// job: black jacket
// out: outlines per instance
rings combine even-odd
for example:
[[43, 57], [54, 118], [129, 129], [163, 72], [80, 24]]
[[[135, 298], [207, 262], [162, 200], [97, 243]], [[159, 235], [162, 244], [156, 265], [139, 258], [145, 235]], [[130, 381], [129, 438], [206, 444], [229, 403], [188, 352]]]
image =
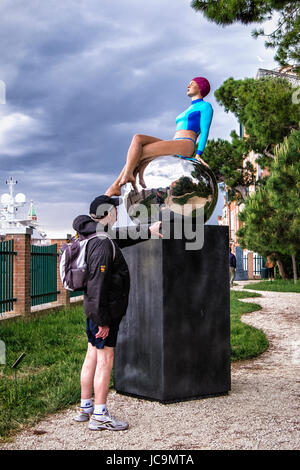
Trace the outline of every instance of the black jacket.
[[133, 245], [150, 238], [151, 234], [148, 226], [139, 226], [139, 238], [133, 240], [130, 236], [131, 231], [136, 232], [136, 227], [126, 227], [113, 230], [96, 223], [89, 216], [83, 215], [77, 217], [73, 223], [73, 228], [81, 235], [85, 237], [99, 232], [104, 231], [111, 235], [115, 248], [115, 258], [113, 261], [113, 248], [109, 239], [96, 237], [92, 239], [88, 242], [86, 253], [86, 260], [89, 272], [87, 284], [84, 293], [84, 308], [86, 316], [92, 320], [97, 326], [109, 326], [115, 323], [119, 323], [126, 312], [130, 287], [130, 277], [128, 267], [120, 248]]
[[231, 268], [232, 267], [236, 268], [236, 258], [234, 254], [230, 252], [229, 259], [229, 263]]

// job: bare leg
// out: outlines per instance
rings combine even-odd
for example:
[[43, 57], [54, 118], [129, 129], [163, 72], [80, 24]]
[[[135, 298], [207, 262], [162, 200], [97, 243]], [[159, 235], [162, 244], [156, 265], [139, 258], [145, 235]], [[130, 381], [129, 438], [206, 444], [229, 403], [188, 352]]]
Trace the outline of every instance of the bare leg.
[[126, 184], [128, 182], [135, 183], [135, 178], [133, 173], [137, 165], [138, 165], [143, 154], [143, 149], [144, 145], [163, 141], [155, 137], [137, 134], [133, 138], [128, 151], [126, 164], [124, 170], [125, 170], [120, 180], [120, 185]]
[[[113, 185], [107, 190], [106, 194], [110, 196], [115, 195], [120, 195], [121, 191], [120, 187], [128, 182], [131, 182], [135, 188], [135, 177], [134, 173], [137, 166], [145, 160], [153, 159], [160, 156], [165, 155], [184, 154], [182, 155], [191, 156], [194, 151], [194, 145], [191, 141], [185, 140], [177, 140], [165, 141], [154, 137], [136, 134], [133, 139], [128, 152], [126, 164], [121, 173]], [[143, 181], [143, 175], [142, 177], [142, 183]]]
[[125, 165], [116, 181], [109, 187], [105, 194], [109, 196], [115, 195], [120, 197], [121, 193], [121, 187], [128, 182], [132, 183], [134, 190], [137, 190], [135, 182], [134, 170], [138, 164], [143, 152], [143, 146], [147, 143], [152, 143], [157, 142], [162, 140], [155, 137], [137, 134], [133, 138], [129, 147], [127, 155], [127, 160]]
[[143, 145], [143, 151], [138, 165], [133, 172], [134, 178], [139, 174], [139, 181], [142, 187], [146, 188], [146, 185], [143, 177], [145, 169], [150, 162], [154, 159], [160, 156], [165, 155], [184, 154], [182, 155], [191, 156], [194, 151], [194, 144], [188, 141], [177, 141], [174, 140], [170, 141], [160, 141], [153, 143]]
[[110, 196], [110, 197], [114, 195], [116, 196], [120, 196], [121, 194], [121, 188], [120, 181], [122, 178], [125, 172], [125, 165], [122, 171], [116, 181], [109, 187], [105, 193], [105, 195]]
[[111, 373], [113, 365], [114, 355], [114, 348], [105, 346], [103, 349], [97, 349], [97, 365], [95, 374], [94, 383], [95, 404], [106, 404], [110, 381]]
[[81, 371], [80, 381], [81, 385], [81, 399], [88, 399], [92, 397], [92, 393], [94, 378], [95, 371], [97, 363], [97, 352], [96, 347], [92, 346], [91, 343], [88, 343], [88, 347], [86, 355]]

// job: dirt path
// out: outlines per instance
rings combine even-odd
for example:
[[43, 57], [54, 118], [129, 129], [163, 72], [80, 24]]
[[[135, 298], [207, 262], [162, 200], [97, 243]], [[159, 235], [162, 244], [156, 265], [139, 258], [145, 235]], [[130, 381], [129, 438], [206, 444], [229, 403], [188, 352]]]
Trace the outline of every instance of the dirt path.
[[[34, 427], [20, 433], [13, 443], [0, 445], [0, 449], [98, 449], [115, 450], [119, 449], [134, 450], [148, 449], [155, 450], [227, 449], [300, 449], [300, 293], [261, 292], [262, 298], [244, 299], [262, 305], [262, 310], [242, 316], [243, 321], [263, 330], [269, 339], [270, 347], [266, 352], [256, 359], [232, 364], [232, 390], [228, 396], [164, 405], [154, 402], [119, 395], [114, 391], [110, 391], [108, 404], [112, 414], [129, 421], [130, 429], [120, 432], [92, 432], [87, 430], [87, 423], [75, 423], [73, 419], [75, 407], [49, 417]], [[245, 282], [238, 282], [234, 289], [241, 289]]]

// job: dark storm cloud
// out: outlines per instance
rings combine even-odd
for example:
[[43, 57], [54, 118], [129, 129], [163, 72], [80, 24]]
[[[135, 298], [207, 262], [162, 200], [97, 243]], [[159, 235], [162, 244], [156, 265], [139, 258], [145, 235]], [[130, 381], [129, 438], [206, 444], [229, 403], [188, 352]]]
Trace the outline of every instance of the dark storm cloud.
[[[0, 159], [1, 164], [0, 183], [3, 192], [3, 179], [11, 175], [19, 178], [22, 189], [40, 205], [39, 217], [48, 223], [48, 228], [65, 229], [71, 222], [65, 218], [66, 206], [73, 207], [72, 201], [87, 207], [90, 199], [104, 191], [121, 170], [125, 160], [128, 146], [134, 133], [143, 133], [171, 140], [175, 131], [175, 118], [189, 103], [186, 94], [186, 85], [194, 75], [208, 76], [214, 91], [228, 77], [254, 76], [258, 65], [256, 55], [267, 56], [263, 46], [250, 38], [250, 30], [239, 26], [223, 29], [209, 23], [190, 8], [190, 1], [174, 0], [154, 0], [150, 2], [135, 0], [78, 1], [74, 0], [40, 2], [15, 0], [1, 2], [0, 9], [2, 21], [0, 32], [1, 55], [0, 60], [0, 79], [5, 81], [7, 89], [7, 104], [0, 107]], [[228, 137], [231, 129], [237, 127], [236, 120], [218, 107], [211, 92], [208, 99], [216, 109], [210, 137]], [[47, 208], [47, 214], [43, 213], [43, 208]]]

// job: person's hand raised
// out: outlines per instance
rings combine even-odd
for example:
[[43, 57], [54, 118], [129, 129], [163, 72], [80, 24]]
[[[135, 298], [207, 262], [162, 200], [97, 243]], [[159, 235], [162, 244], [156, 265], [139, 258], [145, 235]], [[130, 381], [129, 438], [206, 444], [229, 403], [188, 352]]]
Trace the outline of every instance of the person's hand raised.
[[159, 231], [161, 227], [161, 221], [158, 221], [151, 225], [149, 229], [151, 233], [151, 238], [158, 237], [163, 238], [163, 236]]

